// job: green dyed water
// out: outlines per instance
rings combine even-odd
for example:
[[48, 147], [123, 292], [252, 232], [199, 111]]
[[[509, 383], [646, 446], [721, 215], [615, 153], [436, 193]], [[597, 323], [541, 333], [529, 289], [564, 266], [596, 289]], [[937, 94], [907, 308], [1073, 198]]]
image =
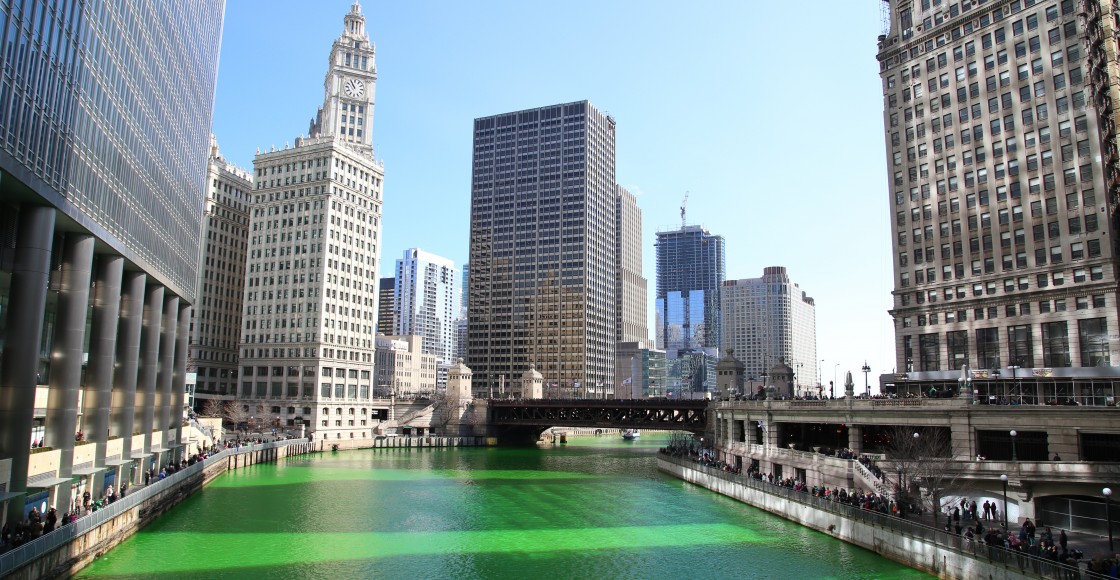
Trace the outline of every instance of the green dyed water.
[[657, 472], [653, 453], [664, 441], [647, 437], [637, 443], [605, 438], [578, 438], [566, 447], [538, 449], [459, 448], [455, 449], [346, 451], [298, 457], [227, 473], [81, 572], [78, 578], [260, 578], [279, 579], [418, 578], [782, 578], [923, 578], [927, 576], [795, 524]]

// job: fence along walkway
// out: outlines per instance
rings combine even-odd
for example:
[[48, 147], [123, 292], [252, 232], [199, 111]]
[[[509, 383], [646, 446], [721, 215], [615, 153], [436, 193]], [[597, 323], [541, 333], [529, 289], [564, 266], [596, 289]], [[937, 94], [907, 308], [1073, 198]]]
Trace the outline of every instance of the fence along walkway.
[[153, 497], [177, 486], [187, 478], [200, 473], [204, 467], [238, 454], [250, 453], [287, 446], [308, 443], [305, 439], [274, 442], [226, 449], [206, 459], [132, 492], [118, 500], [69, 524], [57, 528], [53, 531], [21, 545], [0, 555], [0, 579], [28, 563], [56, 549], [147, 501]]
[[709, 476], [722, 479], [859, 522], [889, 530], [894, 533], [936, 544], [966, 557], [971, 557], [1001, 565], [1043, 578], [1067, 580], [1109, 580], [1110, 577], [1084, 570], [1077, 566], [1069, 565], [998, 546], [990, 546], [976, 539], [970, 540], [956, 534], [897, 517], [822, 498], [803, 492], [723, 471], [682, 458], [659, 453], [657, 459], [704, 473]]

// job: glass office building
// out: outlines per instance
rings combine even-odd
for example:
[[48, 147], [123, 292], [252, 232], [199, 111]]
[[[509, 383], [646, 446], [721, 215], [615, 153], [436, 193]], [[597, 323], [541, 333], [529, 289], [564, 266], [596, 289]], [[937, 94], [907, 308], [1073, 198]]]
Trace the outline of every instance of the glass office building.
[[[182, 408], [190, 307], [194, 300], [209, 139], [224, 3], [220, 0], [81, 2], [74, 0], [0, 0], [0, 427], [0, 461], [12, 460], [6, 491], [41, 496], [65, 511], [71, 493], [132, 475], [132, 467], [147, 458], [160, 461], [178, 453], [179, 421], [171, 419]], [[37, 473], [29, 473], [28, 457], [34, 431], [45, 446], [60, 450], [59, 462], [37, 462]], [[81, 431], [97, 452], [79, 464], [75, 458], [75, 433]], [[36, 409], [36, 391], [49, 388], [48, 406]], [[8, 511], [18, 517], [25, 501], [12, 499]]]
[[657, 347], [666, 351], [667, 359], [677, 359], [677, 352], [703, 350], [715, 357], [721, 340], [720, 322], [720, 289], [725, 277], [724, 239], [705, 230], [700, 226], [692, 225], [676, 230], [658, 232], [656, 245], [657, 267], [656, 300]]

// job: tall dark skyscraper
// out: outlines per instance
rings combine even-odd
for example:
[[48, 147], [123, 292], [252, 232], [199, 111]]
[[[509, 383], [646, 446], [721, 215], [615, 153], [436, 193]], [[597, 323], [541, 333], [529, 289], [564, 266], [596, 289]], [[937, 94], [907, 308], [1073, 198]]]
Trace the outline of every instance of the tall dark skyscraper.
[[[210, 131], [224, 3], [218, 0], [79, 2], [35, 0], [0, 4], [0, 176], [0, 458], [12, 460], [7, 492], [31, 492], [8, 503], [9, 516], [21, 517], [25, 502], [49, 502], [65, 512], [72, 494], [85, 489], [98, 494], [106, 481], [128, 480], [145, 457], [163, 461], [180, 453], [180, 419], [183, 406], [190, 310], [195, 294]], [[62, 454], [58, 465], [30, 474], [28, 460], [33, 434]], [[80, 430], [94, 447], [83, 445], [81, 469], [76, 466], [75, 433]], [[36, 388], [50, 389], [46, 410], [35, 409]]]
[[468, 365], [472, 368], [475, 393], [497, 392], [501, 380], [514, 381], [533, 364], [543, 376], [546, 388], [572, 396], [613, 384], [616, 323], [616, 242], [615, 121], [585, 100], [475, 119], [474, 131], [469, 290]]
[[680, 352], [702, 351], [716, 357], [721, 338], [720, 313], [720, 289], [725, 278], [724, 237], [712, 234], [699, 226], [693, 225], [657, 233], [656, 252], [657, 259], [656, 302], [657, 347], [666, 351], [667, 359], [675, 359]]

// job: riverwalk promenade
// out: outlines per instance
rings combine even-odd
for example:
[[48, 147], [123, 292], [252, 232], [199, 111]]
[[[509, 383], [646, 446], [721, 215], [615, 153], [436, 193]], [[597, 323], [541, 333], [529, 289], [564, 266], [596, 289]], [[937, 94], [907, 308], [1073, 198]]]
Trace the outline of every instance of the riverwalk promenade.
[[[1066, 580], [1103, 580], [1110, 576], [1090, 572], [1085, 561], [1077, 565], [1070, 565], [966, 538], [917, 521], [854, 506], [762, 481], [697, 462], [692, 457], [679, 457], [660, 452], [657, 457], [658, 469], [673, 476], [743, 502], [876, 553], [884, 557], [943, 578], [1050, 578]], [[1091, 549], [1100, 547], [1095, 543], [1082, 549], [1088, 559], [1092, 557]], [[1071, 538], [1073, 545], [1081, 539]]]

